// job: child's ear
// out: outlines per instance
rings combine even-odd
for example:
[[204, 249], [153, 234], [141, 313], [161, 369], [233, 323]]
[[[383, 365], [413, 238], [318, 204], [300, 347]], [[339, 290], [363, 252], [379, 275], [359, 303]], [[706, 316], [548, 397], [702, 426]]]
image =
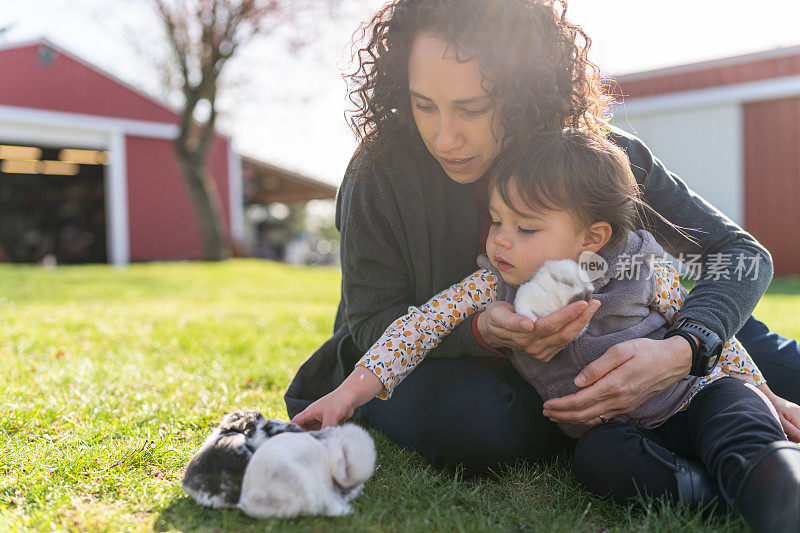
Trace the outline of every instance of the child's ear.
[[597, 252], [607, 244], [612, 235], [612, 229], [609, 223], [600, 221], [592, 224], [586, 229], [583, 245], [586, 251]]

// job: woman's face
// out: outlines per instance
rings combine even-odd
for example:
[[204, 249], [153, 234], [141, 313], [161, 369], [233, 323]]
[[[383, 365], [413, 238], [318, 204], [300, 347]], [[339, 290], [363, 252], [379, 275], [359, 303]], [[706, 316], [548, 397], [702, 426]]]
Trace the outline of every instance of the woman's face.
[[472, 183], [481, 178], [488, 169], [499, 152], [502, 135], [499, 113], [490, 97], [481, 86], [482, 79], [477, 60], [458, 62], [454, 51], [443, 38], [429, 33], [421, 33], [414, 39], [409, 57], [408, 74], [412, 113], [421, 136], [428, 150], [439, 162], [449, 177], [459, 183]]

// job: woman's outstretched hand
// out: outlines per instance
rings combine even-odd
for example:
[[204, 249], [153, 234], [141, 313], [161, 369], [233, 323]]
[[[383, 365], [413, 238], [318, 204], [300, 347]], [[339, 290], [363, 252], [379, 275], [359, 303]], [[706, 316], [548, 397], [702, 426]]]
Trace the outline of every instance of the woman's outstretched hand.
[[500, 301], [490, 303], [485, 310], [476, 317], [478, 330], [486, 343], [496, 348], [507, 347], [517, 351], [525, 352], [542, 361], [547, 362], [565, 346], [577, 338], [579, 334], [588, 323], [601, 304], [597, 299], [589, 302], [581, 301], [571, 303], [562, 309], [540, 319], [534, 323], [530, 318], [516, 313], [513, 306], [509, 303]]
[[588, 365], [575, 379], [575, 384], [584, 389], [574, 394], [549, 400], [544, 404], [543, 415], [555, 421], [594, 426], [602, 422], [600, 414], [607, 420], [618, 415], [628, 413], [662, 390], [686, 376], [691, 368], [691, 347], [684, 338], [677, 336], [662, 340], [642, 338], [628, 340], [613, 346], [600, 357]]

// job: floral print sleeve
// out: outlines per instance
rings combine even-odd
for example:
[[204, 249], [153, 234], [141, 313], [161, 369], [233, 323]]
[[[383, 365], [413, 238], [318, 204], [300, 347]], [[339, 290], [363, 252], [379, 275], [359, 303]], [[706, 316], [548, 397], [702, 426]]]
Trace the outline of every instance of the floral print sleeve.
[[408, 313], [392, 323], [384, 333], [359, 361], [356, 366], [362, 366], [370, 370], [380, 379], [385, 388], [377, 397], [381, 399], [389, 399], [394, 389], [454, 327], [476, 312], [481, 311], [496, 297], [497, 277], [487, 269], [481, 269], [460, 282], [441, 292], [419, 307], [409, 306]]
[[[670, 325], [677, 319], [687, 293], [680, 283], [677, 272], [671, 264], [666, 262], [657, 262], [653, 264], [654, 286], [654, 297], [649, 306], [663, 315]], [[733, 337], [724, 344], [718, 367], [726, 374], [757, 386], [766, 383], [763, 375], [737, 338]]]

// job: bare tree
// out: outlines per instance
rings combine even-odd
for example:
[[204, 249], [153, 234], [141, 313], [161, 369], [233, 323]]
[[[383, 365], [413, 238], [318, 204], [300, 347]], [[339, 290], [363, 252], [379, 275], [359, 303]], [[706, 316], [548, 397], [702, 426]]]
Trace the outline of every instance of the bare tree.
[[174, 73], [183, 98], [180, 120], [180, 132], [175, 143], [175, 150], [201, 226], [205, 260], [220, 260], [228, 255], [228, 245], [224, 237], [219, 196], [213, 178], [207, 168], [206, 159], [215, 134], [215, 127], [218, 116], [217, 97], [224, 68], [243, 46], [257, 36], [275, 34], [280, 26], [293, 21], [299, 12], [308, 10], [310, 5], [330, 5], [328, 1], [312, 0], [152, 0], [164, 27], [170, 50], [170, 72]]

